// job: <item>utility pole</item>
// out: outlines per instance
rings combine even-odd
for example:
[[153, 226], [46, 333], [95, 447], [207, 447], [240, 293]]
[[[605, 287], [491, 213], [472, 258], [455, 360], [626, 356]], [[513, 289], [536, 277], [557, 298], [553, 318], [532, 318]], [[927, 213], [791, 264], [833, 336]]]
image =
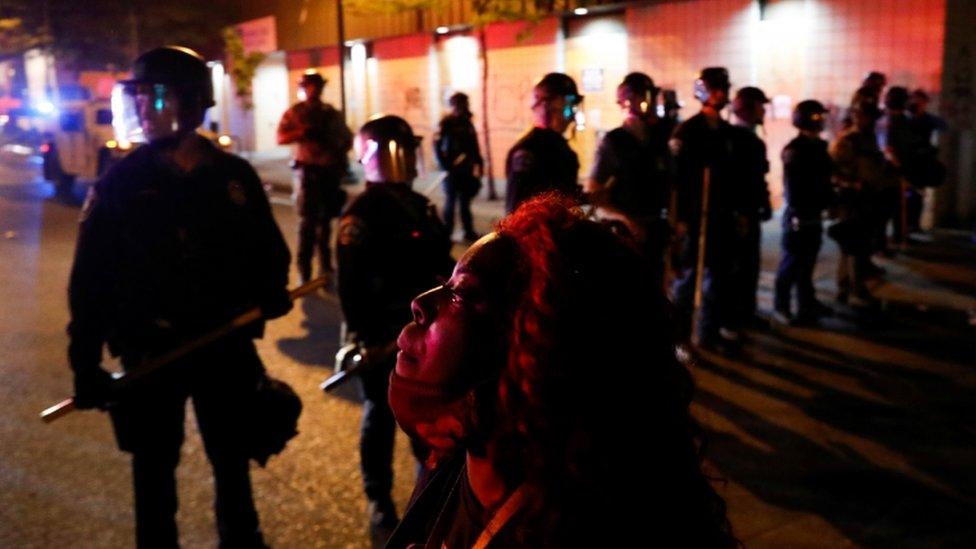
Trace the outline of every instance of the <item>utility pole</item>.
[[339, 73], [340, 105], [345, 120], [348, 125], [348, 115], [346, 107], [345, 66], [345, 43], [344, 12], [342, 0], [336, 0], [337, 11], [338, 41], [338, 47], [339, 61], [338, 59]]

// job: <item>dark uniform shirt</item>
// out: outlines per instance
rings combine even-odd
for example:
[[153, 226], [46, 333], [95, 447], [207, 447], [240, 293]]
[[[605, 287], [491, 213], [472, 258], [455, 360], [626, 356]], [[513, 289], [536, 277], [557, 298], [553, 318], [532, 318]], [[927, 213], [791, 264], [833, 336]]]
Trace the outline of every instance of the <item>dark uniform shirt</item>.
[[103, 343], [107, 342], [114, 354], [133, 357], [170, 348], [173, 343], [199, 335], [252, 307], [287, 301], [289, 251], [277, 225], [261, 183], [250, 164], [203, 141], [207, 158], [189, 173], [182, 173], [152, 145], [142, 146], [118, 163], [91, 190], [83, 209], [78, 242], [69, 288], [71, 314], [69, 356], [75, 371], [95, 368], [100, 363]]
[[787, 205], [783, 217], [784, 226], [796, 224], [820, 224], [822, 211], [833, 204], [833, 193], [831, 180], [833, 164], [827, 149], [827, 142], [819, 138], [799, 135], [788, 143], [782, 151], [782, 157], [784, 173], [784, 197]]
[[664, 123], [644, 124], [648, 137], [643, 141], [624, 127], [617, 128], [606, 134], [597, 149], [591, 178], [604, 185], [607, 191], [609, 206], [631, 216], [658, 216], [668, 207], [669, 199], [670, 157], [667, 146], [669, 135], [663, 133]]
[[482, 165], [482, 161], [476, 131], [471, 121], [470, 115], [461, 116], [452, 114], [445, 117], [440, 121], [438, 135], [434, 142], [435, 154], [439, 164], [445, 171], [462, 173], [469, 176], [472, 172], [474, 167]]
[[339, 265], [339, 294], [343, 311], [349, 330], [355, 333], [366, 345], [379, 345], [392, 340], [411, 319], [410, 304], [414, 297], [438, 284], [438, 277], [449, 275], [454, 263], [450, 256], [451, 244], [447, 232], [429, 201], [403, 183], [368, 183], [366, 189], [348, 207], [341, 218], [337, 248]]
[[671, 141], [671, 147], [675, 157], [677, 176], [676, 184], [677, 204], [677, 221], [687, 223], [689, 234], [698, 234], [702, 204], [702, 188], [703, 172], [706, 167], [710, 168], [709, 216], [708, 225], [711, 231], [723, 233], [731, 228], [731, 214], [735, 203], [734, 172], [735, 163], [733, 157], [734, 144], [732, 126], [722, 119], [716, 128], [711, 128], [704, 113], [699, 113], [677, 127]]
[[753, 222], [768, 218], [771, 213], [770, 197], [766, 177], [769, 171], [766, 145], [756, 134], [753, 129], [740, 126], [732, 126], [730, 129], [733, 149], [733, 173], [737, 183], [732, 194], [735, 199], [734, 207], [737, 213]]
[[579, 192], [578, 178], [579, 164], [577, 155], [570, 147], [562, 135], [550, 129], [540, 128], [533, 128], [519, 139], [509, 152], [506, 161], [507, 190], [506, 195], [506, 213], [516, 210], [519, 204], [529, 198], [547, 191], [557, 191], [569, 194], [575, 194]]

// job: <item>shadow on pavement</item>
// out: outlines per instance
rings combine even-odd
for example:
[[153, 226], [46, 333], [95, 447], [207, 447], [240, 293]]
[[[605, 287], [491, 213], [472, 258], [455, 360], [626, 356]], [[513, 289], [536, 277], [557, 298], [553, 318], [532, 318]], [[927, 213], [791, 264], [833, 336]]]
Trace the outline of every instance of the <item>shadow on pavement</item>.
[[[281, 338], [276, 342], [280, 352], [301, 364], [322, 369], [322, 382], [331, 374], [336, 353], [340, 346], [340, 326], [334, 319], [341, 318], [338, 301], [315, 294], [301, 300], [300, 305], [304, 319], [301, 326], [307, 330], [305, 337], [298, 338]], [[329, 394], [329, 397], [336, 397], [357, 403], [362, 401], [358, 379], [352, 378]]]
[[741, 429], [773, 449], [769, 451], [753, 446], [728, 433], [707, 429], [710, 459], [727, 478], [743, 486], [757, 497], [781, 508], [815, 514], [826, 520], [858, 545], [872, 547], [970, 547], [976, 536], [971, 503], [931, 487], [913, 478], [867, 461], [851, 448], [841, 444], [821, 445], [798, 433], [775, 424], [712, 392], [699, 390], [696, 401], [707, 409], [731, 420]]

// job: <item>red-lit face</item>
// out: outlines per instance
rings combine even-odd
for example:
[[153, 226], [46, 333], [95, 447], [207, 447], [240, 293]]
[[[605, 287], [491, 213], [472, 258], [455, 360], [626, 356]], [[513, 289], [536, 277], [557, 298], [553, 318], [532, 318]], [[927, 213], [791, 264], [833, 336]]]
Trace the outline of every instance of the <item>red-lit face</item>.
[[302, 84], [300, 87], [302, 91], [303, 99], [319, 99], [323, 92], [324, 86], [315, 83], [311, 83]]
[[450, 280], [446, 284], [419, 295], [412, 303], [413, 321], [403, 329], [398, 339], [399, 353], [396, 366], [396, 374], [414, 381], [448, 387], [462, 384], [472, 376], [470, 369], [485, 357], [483, 349], [503, 347], [504, 341], [491, 341], [499, 331], [500, 311], [514, 269], [511, 244], [492, 233], [477, 241], [459, 261]]

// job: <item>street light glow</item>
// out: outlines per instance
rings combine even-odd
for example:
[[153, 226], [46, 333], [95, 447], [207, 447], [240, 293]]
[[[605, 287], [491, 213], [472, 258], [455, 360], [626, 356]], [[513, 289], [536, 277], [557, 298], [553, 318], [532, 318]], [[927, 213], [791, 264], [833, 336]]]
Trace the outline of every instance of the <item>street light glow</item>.
[[580, 16], [585, 15], [589, 12], [587, 8], [579, 7], [580, 8], [575, 8], [573, 12], [574, 14]]
[[439, 34], [446, 34], [449, 32], [449, 28], [445, 26], [440, 26], [436, 28], [436, 33]]

